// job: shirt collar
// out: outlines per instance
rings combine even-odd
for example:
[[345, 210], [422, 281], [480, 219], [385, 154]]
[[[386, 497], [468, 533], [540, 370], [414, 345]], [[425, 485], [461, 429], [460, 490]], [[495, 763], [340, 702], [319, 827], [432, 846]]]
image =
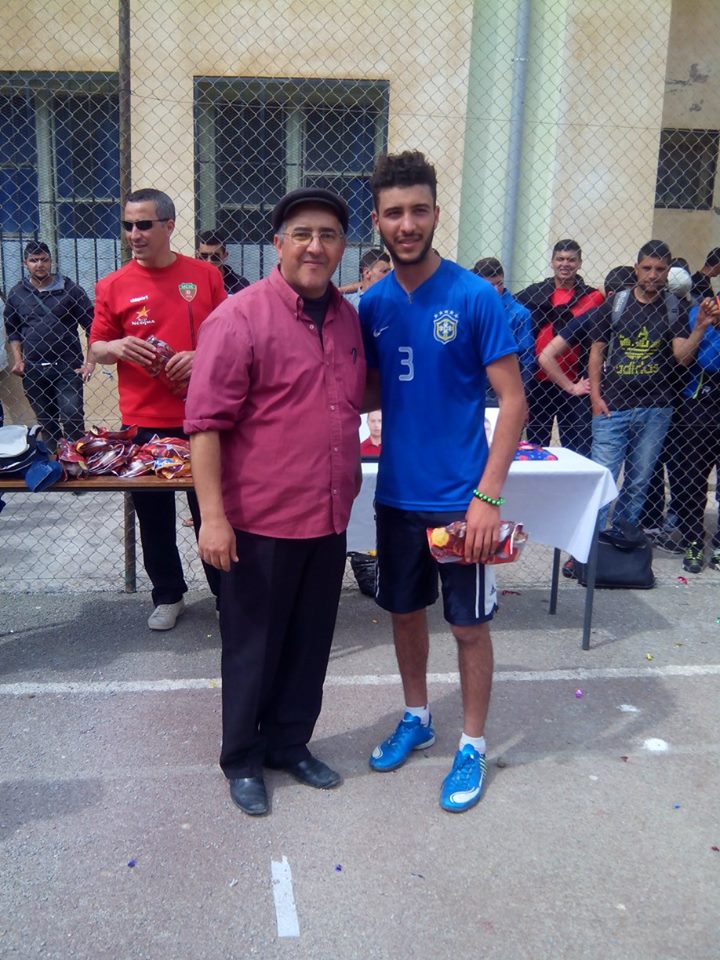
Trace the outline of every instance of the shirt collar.
[[[298, 321], [303, 315], [303, 301], [302, 296], [290, 286], [284, 278], [278, 264], [271, 273], [268, 278], [270, 285], [290, 312], [294, 312]], [[338, 302], [342, 300], [341, 295], [332, 283], [330, 283], [331, 295], [327, 311], [337, 307]]]

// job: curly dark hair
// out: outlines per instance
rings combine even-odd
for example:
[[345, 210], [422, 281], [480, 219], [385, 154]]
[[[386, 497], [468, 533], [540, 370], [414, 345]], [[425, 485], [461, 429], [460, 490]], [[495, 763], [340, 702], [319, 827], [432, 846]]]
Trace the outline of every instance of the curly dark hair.
[[378, 198], [381, 190], [396, 187], [408, 187], [418, 185], [427, 185], [431, 191], [434, 205], [436, 203], [437, 189], [437, 178], [434, 166], [427, 161], [423, 153], [409, 150], [396, 154], [383, 154], [377, 158], [370, 181], [370, 185], [376, 211], [378, 207]]

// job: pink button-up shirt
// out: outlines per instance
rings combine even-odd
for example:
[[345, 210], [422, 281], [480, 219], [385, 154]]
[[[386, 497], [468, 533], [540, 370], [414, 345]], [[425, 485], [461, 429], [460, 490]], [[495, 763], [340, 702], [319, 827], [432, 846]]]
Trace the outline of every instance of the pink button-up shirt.
[[277, 268], [271, 275], [228, 299], [211, 313], [201, 327], [186, 405], [184, 428], [188, 434], [205, 431], [220, 431], [223, 497], [226, 516], [234, 528], [265, 536], [300, 540], [345, 531], [358, 482], [360, 407], [364, 390], [366, 369], [358, 315], [334, 288], [320, 336], [315, 324], [303, 312], [303, 300], [286, 282]]

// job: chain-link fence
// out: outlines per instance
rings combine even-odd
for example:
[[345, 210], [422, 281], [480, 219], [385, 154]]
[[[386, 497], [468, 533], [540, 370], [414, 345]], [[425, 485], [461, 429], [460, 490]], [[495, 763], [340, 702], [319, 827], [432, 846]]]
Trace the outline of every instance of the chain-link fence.
[[[613, 428], [595, 454], [612, 467], [624, 460], [642, 487], [651, 460], [662, 451], [646, 509], [631, 503], [626, 515], [685, 553], [691, 570], [700, 565], [707, 511], [707, 562], [716, 521], [715, 458], [720, 452], [720, 370], [712, 327], [687, 356], [687, 372], [672, 358], [672, 341], [690, 337], [687, 308], [711, 290], [720, 269], [720, 187], [716, 176], [720, 134], [720, 7], [712, 0], [662, 0], [649, 9], [637, 0], [603, 3], [550, 0], [421, 0], [383, 5], [325, 0], [300, 7], [284, 0], [263, 3], [53, 0], [37, 5], [7, 0], [0, 15], [0, 280], [10, 341], [0, 391], [6, 423], [41, 422], [48, 433], [71, 436], [93, 424], [120, 426], [114, 367], [99, 367], [84, 384], [85, 332], [92, 319], [95, 283], [128, 259], [119, 220], [123, 198], [132, 188], [155, 187], [173, 196], [178, 214], [172, 248], [189, 255], [200, 252], [222, 266], [228, 288], [266, 276], [276, 263], [268, 213], [285, 191], [301, 186], [329, 187], [342, 195], [351, 209], [347, 249], [334, 279], [341, 286], [358, 282], [362, 255], [383, 243], [372, 223], [369, 178], [378, 153], [420, 148], [437, 167], [441, 215], [434, 242], [441, 254], [469, 268], [485, 257], [501, 262], [504, 286], [530, 310], [527, 386], [531, 409], [528, 438], [538, 443], [559, 442], [590, 454], [592, 431], [586, 379], [592, 339], [613, 343], [600, 398], [616, 411], [675, 408], [674, 419], [649, 433], [651, 416], [606, 418]], [[1, 526], [0, 577], [4, 589], [115, 587], [123, 583], [123, 495], [7, 494]], [[680, 305], [655, 311], [649, 324], [631, 300], [622, 317], [606, 313], [601, 327], [580, 321], [599, 302], [611, 267], [634, 264], [640, 247], [652, 237], [662, 238], [694, 277], [689, 291], [674, 277]], [[178, 508], [179, 535], [190, 582], [203, 583], [185, 507]], [[548, 555], [538, 548], [524, 563], [523, 579], [545, 581]], [[497, 281], [498, 268], [486, 264], [479, 271]], [[561, 237], [577, 243], [552, 252]]]

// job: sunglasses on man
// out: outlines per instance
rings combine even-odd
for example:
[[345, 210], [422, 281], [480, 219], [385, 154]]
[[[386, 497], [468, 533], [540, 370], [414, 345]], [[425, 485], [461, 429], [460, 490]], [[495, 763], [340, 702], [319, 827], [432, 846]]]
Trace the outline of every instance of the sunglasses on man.
[[121, 220], [122, 229], [126, 232], [131, 232], [133, 228], [137, 228], [141, 232], [149, 231], [155, 223], [169, 222], [167, 221], [171, 218], [159, 218], [161, 219], [131, 221], [125, 220]]

